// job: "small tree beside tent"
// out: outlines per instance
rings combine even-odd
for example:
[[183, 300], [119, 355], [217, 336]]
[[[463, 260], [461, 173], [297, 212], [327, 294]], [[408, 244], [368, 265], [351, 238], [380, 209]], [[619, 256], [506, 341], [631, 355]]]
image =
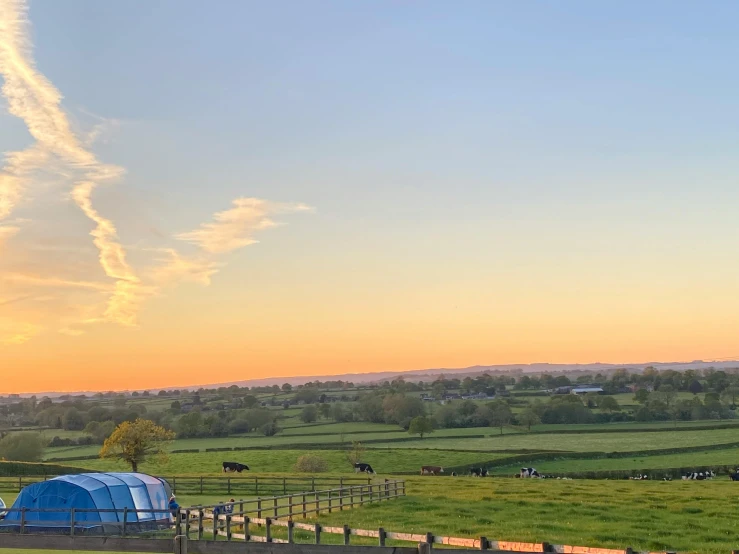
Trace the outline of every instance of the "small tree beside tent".
[[110, 458], [123, 460], [131, 465], [133, 473], [138, 471], [138, 465], [151, 456], [156, 455], [166, 456], [162, 447], [168, 442], [174, 440], [175, 433], [157, 425], [152, 421], [138, 418], [133, 422], [125, 421], [119, 425], [105, 441], [99, 454], [100, 458]]

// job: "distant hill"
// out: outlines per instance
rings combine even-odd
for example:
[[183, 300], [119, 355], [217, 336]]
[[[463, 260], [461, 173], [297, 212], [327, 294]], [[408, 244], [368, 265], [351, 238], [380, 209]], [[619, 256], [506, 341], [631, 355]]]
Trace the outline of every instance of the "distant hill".
[[690, 362], [655, 362], [624, 364], [595, 363], [587, 364], [554, 364], [544, 363], [493, 365], [486, 366], [480, 365], [463, 368], [441, 368], [391, 372], [351, 373], [336, 375], [327, 375], [269, 378], [238, 381], [184, 388], [193, 388], [236, 385], [244, 387], [280, 385], [284, 383], [299, 385], [314, 381], [345, 381], [370, 384], [403, 377], [407, 380], [420, 381], [434, 380], [441, 375], [457, 378], [478, 375], [485, 372], [500, 373], [520, 372], [525, 373], [570, 373], [574, 372], [593, 373], [610, 371], [622, 368], [633, 370], [642, 370], [647, 367], [653, 367], [658, 370], [670, 369], [680, 371], [691, 369], [739, 369], [739, 360], [706, 361], [697, 360]]

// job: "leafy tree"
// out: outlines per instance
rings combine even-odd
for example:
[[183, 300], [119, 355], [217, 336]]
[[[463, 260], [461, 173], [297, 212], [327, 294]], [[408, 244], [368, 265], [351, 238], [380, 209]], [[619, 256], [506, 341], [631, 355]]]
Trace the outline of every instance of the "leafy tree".
[[318, 389], [311, 387], [304, 387], [297, 392], [294, 397], [295, 402], [302, 402], [306, 404], [310, 404], [317, 403], [320, 397]]
[[102, 444], [107, 437], [111, 435], [115, 428], [115, 424], [111, 421], [100, 422], [92, 421], [85, 427], [84, 432], [92, 436], [98, 444]]
[[650, 394], [648, 390], [643, 388], [637, 390], [635, 394], [633, 399], [637, 402], [643, 405], [646, 404], [649, 399]]
[[658, 400], [664, 403], [668, 411], [671, 409], [674, 403], [677, 398], [677, 393], [672, 385], [662, 385], [653, 395]]
[[71, 408], [65, 412], [62, 418], [62, 425], [65, 430], [80, 430], [84, 429], [85, 425], [84, 416], [75, 408]]
[[157, 425], [152, 420], [138, 419], [133, 422], [122, 422], [105, 442], [99, 454], [100, 458], [109, 458], [120, 459], [131, 465], [133, 472], [137, 472], [139, 464], [143, 462], [152, 455], [166, 456], [163, 449], [164, 444], [175, 439], [175, 433]]
[[518, 420], [519, 424], [526, 426], [529, 431], [531, 430], [531, 426], [541, 423], [541, 420], [534, 410], [530, 407], [523, 410], [518, 416]]
[[621, 408], [617, 400], [612, 396], [604, 396], [599, 399], [598, 403], [598, 407], [603, 411], [607, 413], [621, 411]]
[[693, 379], [688, 386], [689, 393], [690, 392], [695, 395], [703, 391], [703, 387], [701, 383], [697, 380]]
[[351, 449], [347, 451], [346, 457], [349, 464], [353, 467], [356, 463], [361, 462], [365, 452], [365, 449], [361, 442], [356, 441], [352, 441], [352, 445]]
[[501, 436], [503, 433], [503, 428], [511, 422], [512, 416], [511, 410], [508, 404], [502, 401], [496, 401], [489, 405], [492, 411], [492, 420], [491, 424], [496, 427], [499, 427]]
[[44, 443], [40, 434], [32, 432], [14, 432], [7, 434], [4, 438], [0, 439], [0, 458], [9, 461], [37, 462], [41, 460], [44, 449]]
[[424, 416], [417, 416], [411, 420], [410, 425], [408, 430], [409, 434], [414, 434], [419, 435], [422, 440], [424, 434], [429, 434], [433, 432], [433, 426], [432, 421], [428, 418]]
[[316, 407], [312, 405], [309, 405], [304, 408], [301, 413], [300, 416], [301, 421], [305, 423], [312, 423], [316, 421], [318, 416], [318, 411]]
[[276, 435], [280, 430], [275, 420], [268, 422], [261, 426], [260, 429], [263, 435], [269, 437]]
[[181, 404], [179, 400], [176, 400], [171, 403], [170, 408], [173, 412], [178, 413], [180, 413], [181, 409]]
[[291, 392], [293, 388], [291, 384], [289, 383], [284, 383], [281, 388], [282, 391], [285, 392]]
[[245, 408], [252, 408], [260, 404], [258, 398], [252, 395], [247, 395], [243, 397], [243, 404]]
[[228, 426], [229, 432], [232, 434], [237, 434], [248, 433], [251, 429], [249, 422], [245, 419], [241, 418], [240, 419], [236, 419], [230, 422]]
[[322, 403], [324, 404], [320, 404], [319, 408], [320, 414], [323, 419], [327, 419], [330, 418], [331, 412], [331, 405], [327, 403]]

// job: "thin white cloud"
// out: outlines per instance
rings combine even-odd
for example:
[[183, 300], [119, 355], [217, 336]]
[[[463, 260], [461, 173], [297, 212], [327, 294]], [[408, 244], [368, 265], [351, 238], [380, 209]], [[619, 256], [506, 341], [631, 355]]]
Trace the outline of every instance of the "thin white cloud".
[[211, 278], [219, 269], [219, 264], [211, 260], [200, 258], [191, 258], [180, 255], [175, 249], [167, 248], [160, 251], [165, 255], [157, 260], [158, 264], [152, 271], [152, 280], [163, 285], [181, 281], [192, 282], [206, 286], [211, 285]]
[[137, 308], [144, 293], [138, 278], [126, 261], [125, 252], [118, 240], [115, 225], [96, 211], [92, 203], [92, 193], [99, 184], [117, 179], [123, 174], [122, 168], [100, 163], [73, 132], [68, 118], [61, 107], [61, 94], [46, 77], [37, 70], [33, 59], [26, 2], [22, 0], [0, 0], [0, 72], [5, 80], [1, 92], [7, 99], [9, 112], [24, 121], [37, 144], [26, 150], [9, 156], [0, 178], [0, 218], [7, 217], [19, 200], [23, 186], [23, 177], [39, 168], [49, 155], [57, 156], [75, 169], [83, 172], [83, 178], [75, 185], [72, 195], [73, 199], [89, 219], [96, 224], [91, 234], [100, 254], [100, 263], [107, 276], [116, 280], [115, 291], [105, 311], [106, 319], [126, 325], [135, 325]]
[[253, 237], [257, 232], [279, 225], [272, 219], [273, 215], [312, 211], [314, 209], [304, 204], [279, 204], [256, 198], [240, 198], [233, 201], [233, 208], [214, 214], [214, 222], [201, 225], [199, 229], [175, 235], [178, 239], [195, 244], [207, 252], [215, 254], [229, 252], [259, 242]]

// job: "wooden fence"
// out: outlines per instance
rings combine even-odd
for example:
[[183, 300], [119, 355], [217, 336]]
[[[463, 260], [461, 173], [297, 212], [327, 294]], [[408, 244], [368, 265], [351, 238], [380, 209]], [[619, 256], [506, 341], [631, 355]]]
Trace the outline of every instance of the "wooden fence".
[[[371, 484], [372, 476], [340, 477], [274, 477], [244, 476], [232, 477], [228, 476], [216, 477], [160, 476], [169, 483], [175, 494], [206, 495], [232, 495], [236, 494], [257, 496], [262, 495], [276, 495], [319, 490], [350, 485]], [[0, 492], [20, 492], [24, 487], [34, 483], [50, 479], [55, 476], [24, 476], [20, 477], [0, 477]]]
[[[200, 540], [205, 532], [210, 532], [212, 536], [222, 536], [233, 537], [232, 525], [247, 528], [250, 521], [255, 524], [271, 526], [272, 522], [287, 518], [290, 522], [295, 518], [304, 518], [322, 513], [330, 513], [366, 504], [406, 496], [405, 480], [385, 480], [381, 482], [349, 486], [332, 489], [312, 491], [265, 498], [261, 497], [216, 505], [181, 508], [177, 523], [177, 535], [182, 534], [182, 526], [188, 539], [193, 534]], [[249, 540], [239, 536], [234, 537]], [[207, 529], [207, 522], [211, 522]]]

